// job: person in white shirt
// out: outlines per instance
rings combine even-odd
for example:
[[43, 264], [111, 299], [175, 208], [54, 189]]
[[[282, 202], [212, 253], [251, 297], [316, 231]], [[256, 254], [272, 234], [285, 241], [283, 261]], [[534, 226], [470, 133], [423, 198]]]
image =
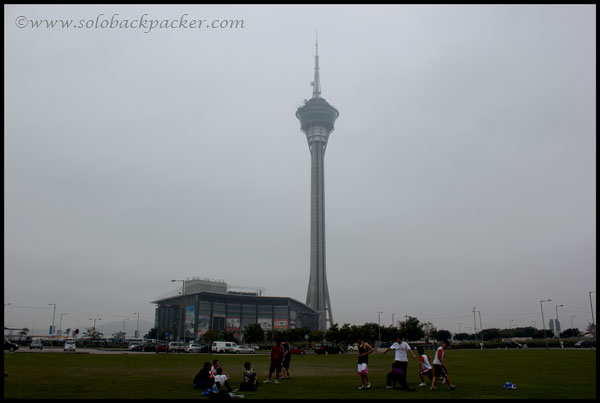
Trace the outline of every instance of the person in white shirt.
[[230, 393], [232, 390], [230, 385], [228, 381], [229, 380], [229, 376], [228, 375], [223, 373], [223, 369], [219, 366], [216, 371], [217, 372], [215, 376], [214, 375], [215, 382], [215, 386], [216, 384], [219, 389], [227, 388]]
[[447, 372], [445, 358], [445, 351], [449, 345], [449, 341], [443, 341], [442, 346], [437, 349], [433, 362], [433, 367], [434, 375], [431, 386], [430, 391], [436, 390], [435, 385], [437, 378], [441, 376], [443, 377], [448, 385], [448, 389], [451, 390], [455, 389], [455, 386], [451, 383]]
[[426, 385], [425, 381], [424, 376], [427, 376], [431, 381], [433, 377], [433, 370], [431, 365], [429, 356], [425, 354], [423, 347], [418, 347], [418, 351], [420, 363], [419, 375], [421, 379], [421, 383], [417, 386], [424, 386]]
[[417, 359], [417, 357], [411, 349], [408, 343], [404, 342], [401, 336], [398, 336], [395, 343], [384, 351], [382, 354], [384, 354], [391, 350], [395, 350], [395, 360], [398, 364], [403, 373], [401, 381], [401, 390], [415, 390], [407, 386], [406, 378], [408, 363], [407, 353], [410, 352], [414, 359]]

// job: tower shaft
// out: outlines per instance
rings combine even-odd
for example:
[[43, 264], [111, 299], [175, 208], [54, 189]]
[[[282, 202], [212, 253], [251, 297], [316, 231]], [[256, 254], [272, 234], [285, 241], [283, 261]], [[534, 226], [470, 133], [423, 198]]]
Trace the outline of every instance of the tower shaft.
[[311, 233], [310, 256], [310, 273], [306, 304], [319, 312], [319, 329], [326, 330], [328, 320], [331, 325], [333, 321], [326, 274], [325, 216], [324, 179], [324, 158], [329, 132], [325, 126], [318, 125], [310, 127], [306, 134], [311, 154]]

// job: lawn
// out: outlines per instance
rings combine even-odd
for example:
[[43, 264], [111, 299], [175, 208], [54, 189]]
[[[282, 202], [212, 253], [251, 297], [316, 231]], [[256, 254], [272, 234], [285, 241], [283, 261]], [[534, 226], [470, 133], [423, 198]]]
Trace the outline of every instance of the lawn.
[[[425, 399], [429, 398], [458, 399], [485, 398], [572, 399], [577, 398], [596, 399], [596, 350], [450, 350], [446, 354], [450, 378], [458, 388], [451, 392], [440, 383], [437, 391], [430, 392], [427, 387], [418, 388], [417, 361], [410, 356], [408, 382], [418, 390], [411, 392], [385, 389], [385, 377], [393, 361], [393, 352], [386, 354], [372, 354], [369, 359], [369, 373], [372, 385], [372, 390], [356, 390], [361, 382], [356, 374], [356, 354], [323, 356], [309, 355], [293, 357], [290, 369], [292, 379], [281, 380], [279, 384], [261, 384], [257, 392], [242, 392], [246, 398], [274, 398], [381, 399], [402, 398]], [[4, 368], [9, 374], [4, 380], [4, 398], [118, 399], [145, 398], [186, 399], [200, 398], [200, 391], [192, 390], [191, 381], [204, 362], [218, 357], [224, 370], [231, 375], [231, 383], [234, 388], [239, 385], [243, 362], [251, 361], [261, 381], [266, 379], [269, 361], [268, 355], [227, 355], [183, 354], [160, 355], [152, 354], [118, 354], [22, 353], [4, 353]], [[508, 381], [517, 385], [517, 390], [503, 390], [503, 384]]]

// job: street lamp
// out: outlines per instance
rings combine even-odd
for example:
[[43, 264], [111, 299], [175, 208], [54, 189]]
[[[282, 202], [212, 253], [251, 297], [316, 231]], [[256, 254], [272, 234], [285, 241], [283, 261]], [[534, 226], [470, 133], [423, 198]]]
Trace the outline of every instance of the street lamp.
[[98, 321], [102, 319], [100, 318], [89, 318], [89, 320], [93, 320], [94, 321], [93, 328], [95, 334], [96, 328], [96, 323], [97, 319]]
[[55, 318], [56, 304], [49, 303], [48, 305], [52, 306], [52, 305], [54, 306], [53, 311], [53, 316], [52, 325], [50, 331], [50, 335], [52, 335], [54, 334]]
[[480, 311], [477, 311], [479, 316], [480, 325], [481, 337], [481, 348], [483, 351], [483, 329], [481, 319], [481, 315]]
[[59, 330], [58, 332], [61, 336], [62, 334], [62, 319], [63, 315], [68, 315], [68, 313], [61, 313], [59, 324]]
[[558, 307], [563, 307], [564, 305], [560, 304], [562, 305], [557, 305], [555, 306], [556, 312], [556, 321], [555, 328], [557, 332], [559, 341], [562, 349], [562, 342], [561, 338], [560, 333], [558, 314]]
[[574, 316], [575, 317], [577, 316], [573, 315], [570, 317], [571, 321], [571, 329], [574, 329], [573, 320]]
[[476, 311], [476, 307], [473, 307], [474, 323], [474, 333], [475, 345], [477, 344], [476, 327], [476, 319], [475, 315]]
[[540, 302], [542, 317], [543, 328], [545, 343], [545, 347], [548, 351], [548, 346], [547, 341], [545, 329], [545, 321], [543, 311], [543, 302], [549, 302], [552, 300], [550, 299], [546, 300], [541, 300]]
[[138, 338], [139, 336], [139, 317], [140, 313], [138, 312], [139, 313], [134, 313], [134, 315], [137, 315], [137, 325], [136, 329], [135, 338]]
[[184, 302], [185, 288], [185, 280], [171, 280], [171, 282], [181, 281], [182, 283], [182, 301], [181, 306], [180, 327], [180, 331], [178, 335], [178, 341], [182, 341], [181, 340], [183, 333], [184, 310], [184, 308], [185, 300]]
[[593, 310], [592, 300], [591, 295], [592, 293], [596, 293], [595, 291], [591, 291], [589, 292], [590, 304], [592, 316], [592, 325], [593, 325], [592, 329], [594, 329], [594, 333], [593, 334], [595, 340], [596, 335], [595, 326]]
[[381, 333], [380, 316], [382, 312], [383, 314], [383, 311], [379, 311], [381, 312], [378, 312], [378, 330], [379, 334], [378, 338], [379, 342], [378, 347], [381, 347]]

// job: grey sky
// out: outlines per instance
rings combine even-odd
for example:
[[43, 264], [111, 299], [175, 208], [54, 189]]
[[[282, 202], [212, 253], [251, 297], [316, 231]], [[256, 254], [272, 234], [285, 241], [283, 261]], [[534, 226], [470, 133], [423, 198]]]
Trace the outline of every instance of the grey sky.
[[[52, 302], [64, 313], [63, 327], [87, 327], [92, 313], [106, 321], [133, 318], [133, 311], [152, 323], [154, 316], [153, 300], [176, 288], [169, 280], [197, 276], [222, 279], [231, 285], [264, 287], [267, 294], [305, 300], [309, 274], [310, 154], [294, 111], [311, 93], [315, 32], [318, 28], [323, 97], [341, 111], [325, 155], [327, 273], [334, 318], [339, 324], [377, 321], [379, 310], [383, 324], [411, 315], [453, 332], [473, 326], [473, 305], [481, 312], [483, 327], [541, 326], [540, 299], [553, 299], [544, 305], [546, 320], [554, 316], [557, 303], [562, 326], [583, 328], [592, 320], [588, 292], [596, 289], [596, 6], [357, 6], [5, 6], [5, 254], [5, 325], [47, 328], [52, 318]], [[100, 13], [104, 19], [169, 19], [244, 19], [244, 29], [72, 29], [16, 28], [16, 18], [94, 20]]]

